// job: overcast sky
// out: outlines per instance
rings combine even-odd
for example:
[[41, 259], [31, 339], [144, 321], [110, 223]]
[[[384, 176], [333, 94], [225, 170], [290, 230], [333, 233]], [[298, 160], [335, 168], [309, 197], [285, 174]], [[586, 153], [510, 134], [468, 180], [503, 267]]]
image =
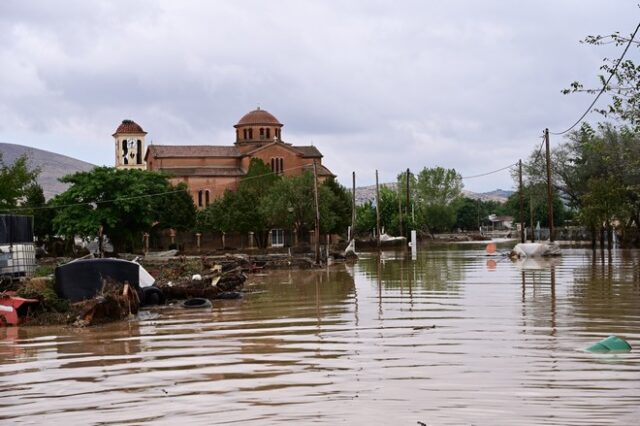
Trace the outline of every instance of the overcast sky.
[[[148, 132], [147, 139], [157, 144], [233, 144], [235, 124], [242, 115], [258, 106], [271, 112], [284, 124], [283, 139], [293, 144], [317, 146], [324, 155], [323, 163], [348, 187], [355, 169], [359, 185], [374, 183], [377, 168], [382, 181], [393, 181], [400, 170], [441, 165], [469, 176], [500, 168], [527, 156], [532, 151], [543, 128], [562, 130], [578, 118], [591, 101], [590, 95], [563, 95], [559, 92], [575, 79], [595, 86], [602, 57], [617, 57], [623, 48], [587, 46], [578, 42], [588, 34], [632, 33], [640, 14], [636, 0], [426, 1], [325, 0], [259, 1], [113, 1], [55, 1], [1, 0], [0, 9], [0, 142], [18, 143], [52, 151], [101, 165], [114, 165], [113, 133], [123, 118], [133, 119]], [[474, 191], [514, 188], [507, 171], [482, 178], [465, 180], [465, 188]], [[629, 58], [638, 59], [638, 49], [631, 49]]]

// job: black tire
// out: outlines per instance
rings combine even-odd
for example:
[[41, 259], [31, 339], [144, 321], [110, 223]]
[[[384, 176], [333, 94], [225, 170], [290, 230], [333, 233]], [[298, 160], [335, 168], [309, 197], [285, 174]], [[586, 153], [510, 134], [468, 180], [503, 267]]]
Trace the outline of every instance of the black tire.
[[185, 308], [191, 309], [200, 308], [209, 308], [213, 307], [211, 301], [205, 298], [192, 298], [187, 300], [186, 300], [181, 304]]
[[162, 291], [156, 287], [152, 286], [150, 287], [146, 287], [141, 289], [141, 300], [142, 306], [165, 305], [166, 299]]

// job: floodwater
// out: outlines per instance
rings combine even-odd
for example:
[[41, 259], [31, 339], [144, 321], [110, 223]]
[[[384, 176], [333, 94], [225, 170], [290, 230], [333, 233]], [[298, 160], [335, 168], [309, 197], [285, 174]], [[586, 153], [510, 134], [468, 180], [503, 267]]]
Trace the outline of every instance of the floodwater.
[[[640, 251], [616, 251], [610, 265], [583, 249], [565, 249], [563, 258], [515, 263], [507, 259], [486, 257], [481, 246], [465, 245], [421, 250], [415, 262], [401, 253], [384, 253], [380, 262], [372, 254], [352, 266], [338, 265], [320, 271], [283, 271], [250, 277], [248, 287], [255, 292], [238, 301], [216, 301], [211, 311], [184, 310], [175, 306], [154, 310], [128, 322], [87, 329], [64, 329], [41, 327], [0, 329], [0, 424], [68, 425], [111, 424], [208, 424], [269, 425], [273, 424], [430, 425], [637, 425], [640, 420]], [[627, 354], [589, 354], [583, 348], [612, 334], [626, 338], [635, 349]]]

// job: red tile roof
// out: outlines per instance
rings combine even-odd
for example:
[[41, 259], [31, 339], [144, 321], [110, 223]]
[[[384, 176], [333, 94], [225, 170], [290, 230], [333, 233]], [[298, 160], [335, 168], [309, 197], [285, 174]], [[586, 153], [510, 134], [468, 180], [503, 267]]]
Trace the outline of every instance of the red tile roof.
[[132, 120], [126, 119], [125, 118], [115, 131], [114, 135], [121, 133], [135, 133], [146, 134], [140, 125], [139, 125]]
[[196, 145], [149, 145], [147, 155], [156, 158], [189, 157], [241, 157], [241, 153], [235, 146]]
[[318, 149], [314, 146], [293, 146], [293, 149], [294, 148], [301, 153], [303, 157], [322, 157], [322, 155]]
[[242, 117], [234, 127], [238, 128], [237, 127], [253, 125], [273, 125], [281, 127], [283, 126], [278, 120], [278, 119], [268, 112], [259, 108], [246, 114]]
[[[323, 165], [319, 164], [317, 164], [317, 170], [318, 176], [335, 176], [330, 170]], [[313, 166], [312, 164], [310, 165], [305, 165], [302, 170], [314, 172], [313, 171]]]

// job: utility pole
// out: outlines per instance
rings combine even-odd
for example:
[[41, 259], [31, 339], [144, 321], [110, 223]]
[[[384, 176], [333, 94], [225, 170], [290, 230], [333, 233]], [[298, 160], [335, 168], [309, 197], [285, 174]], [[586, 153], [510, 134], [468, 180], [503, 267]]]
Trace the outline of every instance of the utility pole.
[[[410, 170], [411, 169], [407, 168], [406, 173], [406, 214], [407, 218], [409, 217], [410, 199]], [[410, 230], [408, 224], [408, 218], [407, 221], [407, 227], [406, 231], [407, 231], [406, 236], [408, 242], [410, 239]]]
[[380, 248], [380, 213], [379, 215], [380, 207], [379, 186], [378, 175], [378, 171], [376, 168], [376, 228], [377, 246], [379, 250]]
[[314, 185], [314, 194], [316, 214], [315, 221], [315, 263], [320, 265], [320, 215], [319, 210], [318, 189], [317, 168], [316, 164], [316, 160], [313, 161]]
[[532, 195], [530, 195], [530, 213], [531, 233], [531, 243], [535, 242], [534, 219], [534, 211], [533, 200], [534, 200]]
[[399, 195], [401, 194], [400, 187], [400, 183], [398, 180], [397, 185], [398, 206], [399, 212], [399, 234], [400, 236], [404, 235], [403, 230], [403, 219], [402, 208], [402, 204], [401, 199], [403, 198]]
[[548, 215], [549, 231], [550, 235], [549, 238], [550, 242], [554, 242], [554, 234], [553, 211], [553, 196], [551, 176], [551, 166], [550, 151], [549, 132], [547, 127], [544, 132], [545, 141], [546, 149], [546, 161], [547, 183], [548, 209]]
[[354, 240], [355, 239], [356, 217], [356, 175], [354, 170], [352, 173], [352, 217], [351, 232], [351, 236]]
[[523, 189], [522, 166], [522, 161], [520, 158], [519, 163], [519, 211], [520, 231], [521, 243], [525, 243], [525, 234], [524, 230], [525, 226], [524, 219], [524, 203], [523, 196], [524, 198]]

